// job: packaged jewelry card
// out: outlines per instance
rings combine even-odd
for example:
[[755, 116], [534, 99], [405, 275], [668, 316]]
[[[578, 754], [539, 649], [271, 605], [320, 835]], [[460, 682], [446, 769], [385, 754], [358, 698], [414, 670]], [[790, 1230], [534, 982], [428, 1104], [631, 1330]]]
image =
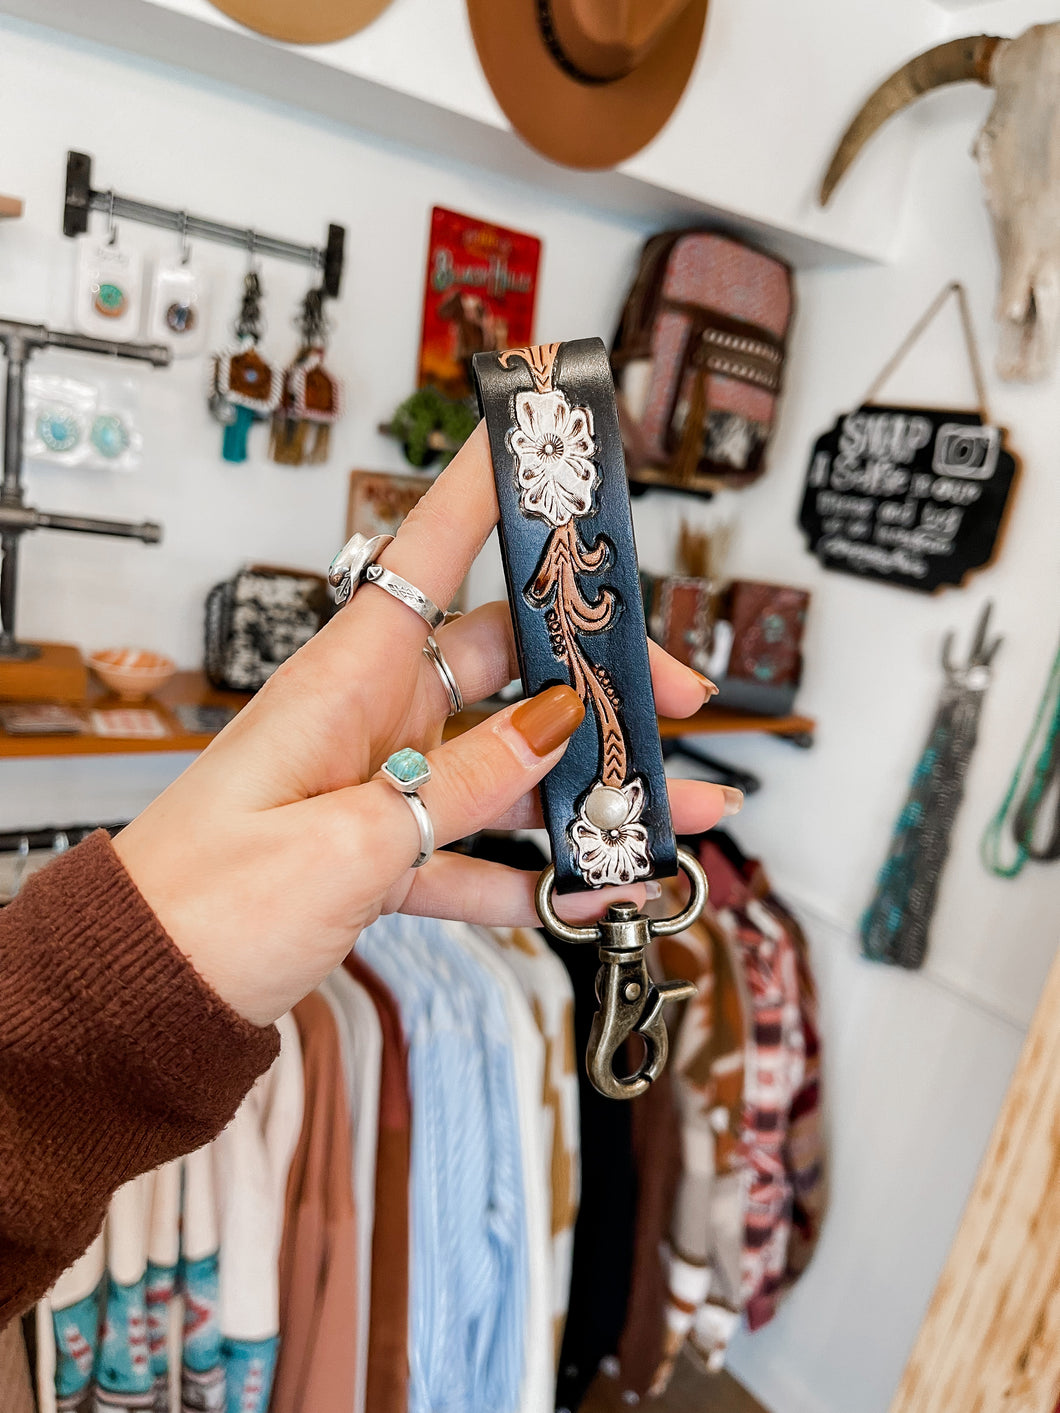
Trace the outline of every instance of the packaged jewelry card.
[[[133, 379], [110, 373], [90, 380], [63, 372], [43, 372], [35, 370], [26, 375], [24, 455], [35, 462], [85, 469], [131, 471], [139, 468], [142, 458], [142, 436], [139, 425], [139, 386]], [[58, 360], [48, 359], [53, 367], [61, 366]]]
[[116, 230], [112, 230], [110, 239], [87, 234], [77, 238], [77, 257], [73, 321], [76, 329], [87, 334], [119, 340], [133, 340], [138, 336], [142, 310], [143, 264], [139, 252], [120, 241]]

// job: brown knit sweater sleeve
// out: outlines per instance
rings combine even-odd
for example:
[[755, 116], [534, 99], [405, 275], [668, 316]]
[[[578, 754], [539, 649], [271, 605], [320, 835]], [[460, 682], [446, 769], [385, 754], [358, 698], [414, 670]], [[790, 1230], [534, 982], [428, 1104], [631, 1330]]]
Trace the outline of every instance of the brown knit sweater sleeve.
[[0, 914], [0, 1323], [31, 1305], [90, 1243], [100, 1227], [111, 1195], [122, 1183], [210, 1140], [228, 1123], [254, 1079], [269, 1066], [280, 1048], [276, 1027], [258, 1028], [237, 1015], [209, 988], [166, 933], [119, 860], [106, 834], [99, 832], [49, 865]]

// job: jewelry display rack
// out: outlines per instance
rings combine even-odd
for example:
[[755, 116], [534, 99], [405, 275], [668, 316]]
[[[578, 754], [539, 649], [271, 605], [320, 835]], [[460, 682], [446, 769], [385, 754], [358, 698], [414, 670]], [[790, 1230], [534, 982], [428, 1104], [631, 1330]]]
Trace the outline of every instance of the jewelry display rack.
[[50, 347], [114, 356], [165, 367], [170, 361], [170, 350], [166, 346], [119, 342], [0, 318], [0, 345], [6, 358], [6, 394], [3, 425], [3, 471], [0, 492], [0, 660], [30, 661], [41, 655], [37, 646], [17, 641], [15, 627], [20, 536], [30, 530], [47, 529], [135, 538], [145, 543], [159, 543], [163, 531], [156, 522], [132, 522], [41, 511], [25, 504], [25, 489], [22, 481], [25, 377], [28, 360], [34, 352]]
[[324, 247], [305, 245], [256, 231], [197, 216], [186, 211], [166, 207], [92, 187], [92, 158], [87, 154], [70, 150], [67, 155], [66, 188], [62, 231], [69, 237], [84, 234], [88, 228], [89, 213], [94, 210], [105, 212], [112, 218], [121, 218], [173, 231], [187, 238], [193, 237], [248, 250], [253, 253], [309, 265], [322, 271], [324, 291], [331, 298], [338, 298], [344, 264], [345, 226], [330, 224]]

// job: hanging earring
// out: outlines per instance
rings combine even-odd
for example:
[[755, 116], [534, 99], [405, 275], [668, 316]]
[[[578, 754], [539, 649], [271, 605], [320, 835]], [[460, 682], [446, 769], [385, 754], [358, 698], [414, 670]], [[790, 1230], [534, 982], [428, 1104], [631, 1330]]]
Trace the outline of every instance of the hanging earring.
[[[279, 404], [282, 390], [282, 378], [261, 355], [257, 348], [263, 329], [261, 308], [262, 288], [256, 265], [251, 263], [246, 274], [240, 312], [235, 325], [236, 341], [213, 357], [209, 401], [211, 412], [225, 425], [221, 456], [227, 461], [237, 463], [247, 460], [247, 437], [253, 422], [267, 417]], [[248, 250], [253, 263], [254, 239], [252, 233], [248, 240]]]
[[276, 463], [288, 465], [319, 464], [326, 461], [330, 445], [330, 426], [342, 416], [344, 400], [343, 383], [325, 368], [324, 359], [329, 328], [324, 309], [324, 288], [312, 288], [306, 294], [296, 326], [300, 333], [300, 346], [294, 360], [285, 371], [281, 404], [274, 415], [270, 440], [270, 455]]

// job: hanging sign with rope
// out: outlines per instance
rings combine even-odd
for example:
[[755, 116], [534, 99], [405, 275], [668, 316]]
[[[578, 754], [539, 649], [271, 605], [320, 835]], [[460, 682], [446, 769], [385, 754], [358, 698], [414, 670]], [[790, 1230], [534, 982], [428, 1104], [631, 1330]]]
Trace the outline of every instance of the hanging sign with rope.
[[[987, 410], [982, 375], [963, 286], [948, 284], [910, 334], [857, 409], [841, 415], [813, 447], [799, 519], [810, 549], [826, 568], [926, 592], [963, 583], [967, 575], [992, 561], [997, 551], [1018, 468], [1018, 460], [1005, 446], [1005, 430], [991, 423]], [[952, 293], [957, 297], [980, 406], [972, 411], [875, 404], [874, 396]]]

